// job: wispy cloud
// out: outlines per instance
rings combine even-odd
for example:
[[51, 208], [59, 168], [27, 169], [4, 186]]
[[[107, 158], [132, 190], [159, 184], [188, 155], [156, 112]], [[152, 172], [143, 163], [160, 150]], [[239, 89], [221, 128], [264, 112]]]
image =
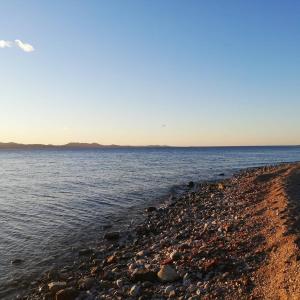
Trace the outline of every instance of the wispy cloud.
[[17, 39], [13, 41], [1, 40], [0, 41], [0, 48], [9, 48], [15, 46], [19, 48], [25, 52], [33, 52], [35, 50], [33, 46], [31, 44], [22, 42], [21, 40]]
[[11, 45], [13, 44], [9, 41], [4, 40], [0, 40], [0, 48], [5, 48], [13, 46]]
[[33, 46], [27, 43], [24, 43], [20, 40], [16, 39], [15, 42], [16, 45], [21, 49], [26, 52], [33, 52], [35, 50]]

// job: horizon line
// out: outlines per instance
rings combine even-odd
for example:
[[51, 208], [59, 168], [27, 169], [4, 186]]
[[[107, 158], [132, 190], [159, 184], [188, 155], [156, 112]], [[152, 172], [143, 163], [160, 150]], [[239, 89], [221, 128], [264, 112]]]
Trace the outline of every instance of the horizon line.
[[129, 147], [143, 148], [144, 147], [153, 147], [153, 148], [157, 147], [164, 148], [162, 147], [169, 148], [210, 148], [214, 147], [218, 148], [227, 147], [299, 147], [300, 144], [260, 144], [238, 145], [188, 145], [184, 146], [174, 145], [162, 145], [158, 144], [154, 145], [149, 144], [147, 145], [132, 145], [128, 144], [124, 145], [120, 144], [101, 144], [97, 142], [70, 142], [63, 144], [57, 144], [29, 143], [6, 142], [0, 142], [0, 148], [7, 146], [8, 149], [9, 146], [22, 147], [43, 147], [61, 148], [66, 147], [73, 148], [71, 147], [78, 148], [99, 148], [104, 147], [106, 148], [113, 147], [117, 148], [118, 147], [122, 148]]

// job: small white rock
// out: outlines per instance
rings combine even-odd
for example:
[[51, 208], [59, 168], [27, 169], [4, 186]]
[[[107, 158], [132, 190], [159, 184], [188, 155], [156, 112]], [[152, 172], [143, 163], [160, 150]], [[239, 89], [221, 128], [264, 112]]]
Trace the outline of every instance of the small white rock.
[[118, 279], [116, 282], [116, 284], [120, 289], [123, 285], [123, 280], [122, 279]]
[[170, 285], [165, 288], [165, 293], [168, 294], [175, 289], [174, 286]]
[[138, 296], [141, 292], [141, 290], [139, 286], [135, 285], [131, 287], [129, 294], [134, 297]]

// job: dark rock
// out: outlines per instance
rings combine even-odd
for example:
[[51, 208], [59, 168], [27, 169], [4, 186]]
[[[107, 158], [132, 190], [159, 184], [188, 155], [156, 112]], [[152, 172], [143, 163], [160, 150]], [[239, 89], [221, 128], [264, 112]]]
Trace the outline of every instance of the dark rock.
[[225, 174], [224, 173], [220, 173], [219, 176], [225, 176]]
[[58, 281], [59, 282], [50, 282], [48, 285], [49, 290], [52, 294], [56, 294], [56, 292], [58, 292], [60, 290], [65, 288], [66, 286], [66, 282], [62, 282]]
[[104, 237], [106, 240], [110, 241], [114, 241], [119, 239], [120, 237], [120, 236], [119, 232], [109, 232], [105, 234]]
[[111, 229], [112, 227], [112, 225], [111, 224], [107, 224], [102, 226], [103, 230]]
[[149, 207], [147, 208], [146, 209], [147, 214], [148, 213], [156, 211], [156, 207]]
[[93, 252], [93, 250], [91, 249], [83, 249], [79, 251], [79, 256], [87, 256], [92, 254]]
[[50, 280], [55, 281], [59, 281], [60, 277], [60, 272], [59, 274], [58, 270], [52, 269], [47, 273], [47, 278]]
[[53, 300], [53, 295], [49, 292], [47, 293], [43, 296], [43, 300]]
[[158, 281], [158, 278], [156, 273], [152, 271], [146, 270], [137, 270], [132, 274], [131, 279], [132, 282], [135, 283], [140, 281], [141, 282], [154, 282]]
[[142, 225], [138, 225], [136, 228], [136, 233], [139, 235], [145, 235], [149, 234], [149, 232], [146, 227]]
[[78, 293], [78, 292], [75, 288], [71, 287], [69, 288], [63, 289], [57, 292], [56, 295], [56, 300], [73, 300], [77, 297]]
[[194, 186], [194, 182], [192, 181], [191, 180], [188, 184], [189, 189], [190, 188], [193, 188]]
[[85, 277], [83, 278], [78, 281], [78, 285], [81, 290], [87, 290], [91, 288], [92, 286], [96, 284], [96, 280], [92, 277]]
[[11, 264], [15, 265], [19, 265], [23, 263], [25, 261], [21, 259], [15, 259], [11, 261]]

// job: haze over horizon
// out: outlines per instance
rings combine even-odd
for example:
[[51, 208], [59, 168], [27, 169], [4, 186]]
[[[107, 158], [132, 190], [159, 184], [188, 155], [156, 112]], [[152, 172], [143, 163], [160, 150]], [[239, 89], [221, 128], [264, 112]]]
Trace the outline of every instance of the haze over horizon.
[[65, 144], [71, 142], [96, 142], [101, 144], [136, 145], [208, 146], [263, 145], [300, 145], [299, 95], [300, 65], [300, 4], [296, 1], [205, 1], [122, 1], [54, 1], [48, 2], [11, 0], [1, 2], [0, 37], [1, 81], [0, 114], [0, 141], [30, 144]]

